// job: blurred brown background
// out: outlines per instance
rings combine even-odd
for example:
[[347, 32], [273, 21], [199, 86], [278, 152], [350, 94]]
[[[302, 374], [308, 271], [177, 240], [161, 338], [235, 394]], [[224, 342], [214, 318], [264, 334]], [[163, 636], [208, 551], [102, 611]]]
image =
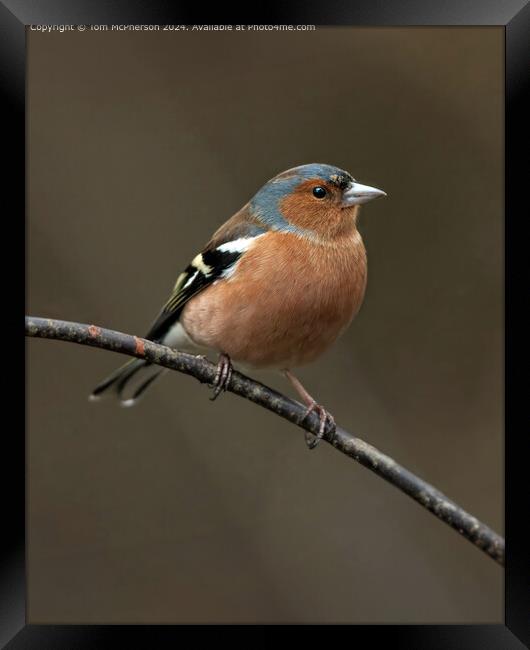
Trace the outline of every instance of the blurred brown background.
[[[369, 284], [364, 308], [346, 335], [322, 361], [300, 373], [309, 389], [334, 413], [339, 423], [379, 447], [502, 533], [502, 213], [502, 28], [326, 29], [301, 33], [29, 33], [29, 139], [28, 312], [96, 324], [143, 335], [181, 271], [217, 226], [245, 203], [263, 182], [288, 166], [320, 161], [344, 167], [362, 182], [383, 188], [389, 196], [364, 207], [360, 225], [369, 256]], [[309, 453], [299, 429], [230, 394], [211, 404], [207, 388], [174, 372], [155, 386], [136, 409], [122, 409], [110, 401], [94, 405], [86, 400], [94, 384], [124, 359], [103, 351], [41, 340], [28, 342], [29, 530], [29, 622], [490, 622], [502, 620], [502, 570], [488, 558], [401, 493], [325, 444]], [[260, 376], [279, 389], [289, 390], [282, 377]]]

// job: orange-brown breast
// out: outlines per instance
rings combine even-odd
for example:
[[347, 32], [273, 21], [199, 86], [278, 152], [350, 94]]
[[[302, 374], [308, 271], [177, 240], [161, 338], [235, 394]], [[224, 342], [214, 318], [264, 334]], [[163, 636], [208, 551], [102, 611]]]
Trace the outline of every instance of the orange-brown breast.
[[181, 321], [189, 336], [199, 345], [226, 353], [235, 361], [256, 368], [289, 368], [311, 362], [326, 350], [349, 324], [359, 309], [363, 299], [366, 285], [366, 256], [362, 239], [354, 227], [351, 233], [330, 243], [314, 243], [290, 233], [269, 232], [261, 237], [241, 258], [233, 275], [227, 279], [219, 280], [190, 300], [183, 311]]

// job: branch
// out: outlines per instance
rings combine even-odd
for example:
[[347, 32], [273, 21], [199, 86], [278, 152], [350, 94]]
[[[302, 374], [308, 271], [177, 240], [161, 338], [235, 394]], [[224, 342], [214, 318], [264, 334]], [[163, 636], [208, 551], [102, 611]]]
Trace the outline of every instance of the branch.
[[[456, 531], [504, 567], [505, 541], [498, 534], [450, 500], [442, 493], [369, 444], [337, 426], [335, 433], [326, 430], [324, 439], [338, 450], [357, 461], [402, 491]], [[203, 357], [183, 353], [138, 337], [94, 326], [65, 321], [26, 316], [25, 323], [26, 336], [59, 340], [92, 346], [136, 357], [194, 377], [202, 383], [212, 384], [215, 376], [216, 366]], [[305, 407], [276, 391], [234, 370], [228, 389], [232, 393], [245, 398], [275, 413], [312, 434], [317, 434], [319, 427], [319, 418], [314, 412], [304, 419]]]

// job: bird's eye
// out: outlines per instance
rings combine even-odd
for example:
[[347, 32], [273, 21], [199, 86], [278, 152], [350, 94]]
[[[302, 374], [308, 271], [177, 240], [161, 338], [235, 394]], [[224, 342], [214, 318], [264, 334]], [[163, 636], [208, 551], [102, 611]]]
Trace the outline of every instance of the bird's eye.
[[327, 193], [326, 189], [320, 186], [316, 186], [318, 187], [313, 188], [313, 194], [316, 198], [321, 199], [325, 197]]

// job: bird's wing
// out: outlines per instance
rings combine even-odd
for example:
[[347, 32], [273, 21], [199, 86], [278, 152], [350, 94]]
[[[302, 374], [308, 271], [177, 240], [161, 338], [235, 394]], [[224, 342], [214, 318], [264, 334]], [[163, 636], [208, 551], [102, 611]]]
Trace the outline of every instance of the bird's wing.
[[228, 277], [233, 270], [237, 262], [253, 243], [256, 238], [264, 234], [265, 229], [243, 217], [238, 213], [217, 231], [201, 253], [199, 253], [179, 276], [171, 294], [149, 331], [145, 338], [154, 341], [163, 339], [171, 327], [178, 321], [185, 305], [191, 298], [217, 280]]

